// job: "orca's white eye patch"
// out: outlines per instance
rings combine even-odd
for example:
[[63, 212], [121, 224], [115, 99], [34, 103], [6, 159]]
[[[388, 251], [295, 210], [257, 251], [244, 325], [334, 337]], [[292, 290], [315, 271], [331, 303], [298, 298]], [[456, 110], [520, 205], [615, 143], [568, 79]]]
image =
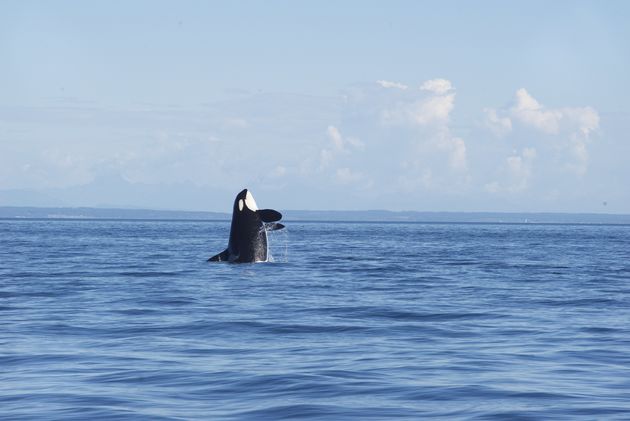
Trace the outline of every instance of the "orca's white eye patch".
[[239, 199], [238, 203], [239, 209], [239, 211], [242, 211], [243, 209], [244, 204], [242, 199]]
[[245, 203], [248, 208], [254, 212], [258, 210], [257, 204], [256, 203], [251, 193], [248, 191], [245, 198]]

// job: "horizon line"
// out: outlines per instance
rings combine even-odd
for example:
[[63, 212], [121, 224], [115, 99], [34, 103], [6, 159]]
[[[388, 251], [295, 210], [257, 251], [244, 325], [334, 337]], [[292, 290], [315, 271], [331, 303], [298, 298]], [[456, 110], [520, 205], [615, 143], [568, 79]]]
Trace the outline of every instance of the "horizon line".
[[[338, 213], [347, 212], [360, 213], [376, 212], [399, 213], [430, 213], [435, 214], [439, 213], [450, 214], [508, 214], [553, 215], [597, 215], [620, 216], [626, 216], [630, 217], [630, 213], [603, 212], [585, 211], [581, 212], [565, 211], [517, 211], [513, 210], [505, 211], [479, 210], [470, 211], [466, 210], [461, 211], [457, 210], [415, 210], [411, 209], [401, 210], [382, 209], [282, 209], [283, 212], [317, 212]], [[112, 211], [161, 212], [202, 213], [212, 213], [230, 215], [231, 211], [198, 210], [184, 209], [172, 209], [141, 207], [97, 206], [43, 206], [21, 205], [0, 205], [0, 209], [61, 209], [76, 210], [83, 209]]]

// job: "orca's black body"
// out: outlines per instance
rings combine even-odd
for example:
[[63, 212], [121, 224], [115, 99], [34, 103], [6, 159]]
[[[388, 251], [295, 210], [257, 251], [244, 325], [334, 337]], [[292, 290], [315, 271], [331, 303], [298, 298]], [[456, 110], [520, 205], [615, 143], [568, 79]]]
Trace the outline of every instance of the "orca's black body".
[[268, 258], [268, 252], [267, 231], [281, 229], [285, 226], [277, 222], [282, 218], [281, 213], [271, 209], [258, 209], [255, 200], [248, 190], [244, 188], [235, 198], [228, 247], [222, 252], [208, 259], [208, 261], [225, 261], [237, 263], [266, 262]]

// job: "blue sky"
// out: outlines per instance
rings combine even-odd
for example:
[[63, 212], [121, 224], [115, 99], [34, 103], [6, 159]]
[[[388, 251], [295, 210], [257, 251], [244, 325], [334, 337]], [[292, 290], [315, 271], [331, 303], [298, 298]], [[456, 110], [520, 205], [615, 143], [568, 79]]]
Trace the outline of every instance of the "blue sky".
[[360, 2], [56, 2], [4, 1], [0, 7], [0, 205], [116, 206], [208, 210], [229, 210], [233, 196], [244, 187], [251, 188], [260, 204], [281, 209], [360, 209], [486, 211], [553, 211], [630, 213], [629, 108], [626, 96], [630, 89], [629, 2], [424, 2], [420, 1]]

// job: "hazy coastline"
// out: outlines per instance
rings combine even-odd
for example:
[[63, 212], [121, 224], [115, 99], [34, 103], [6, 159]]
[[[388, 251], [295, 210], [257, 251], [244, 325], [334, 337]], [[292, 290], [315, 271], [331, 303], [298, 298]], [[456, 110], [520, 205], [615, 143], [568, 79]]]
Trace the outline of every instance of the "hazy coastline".
[[[630, 214], [581, 213], [520, 213], [498, 212], [439, 212], [374, 210], [354, 211], [294, 210], [281, 210], [286, 221], [305, 221], [409, 222], [452, 223], [537, 223], [598, 224], [630, 224]], [[5, 219], [138, 219], [161, 220], [228, 220], [232, 217], [229, 213], [219, 212], [165, 210], [79, 207], [24, 207], [0, 206], [0, 218]]]

